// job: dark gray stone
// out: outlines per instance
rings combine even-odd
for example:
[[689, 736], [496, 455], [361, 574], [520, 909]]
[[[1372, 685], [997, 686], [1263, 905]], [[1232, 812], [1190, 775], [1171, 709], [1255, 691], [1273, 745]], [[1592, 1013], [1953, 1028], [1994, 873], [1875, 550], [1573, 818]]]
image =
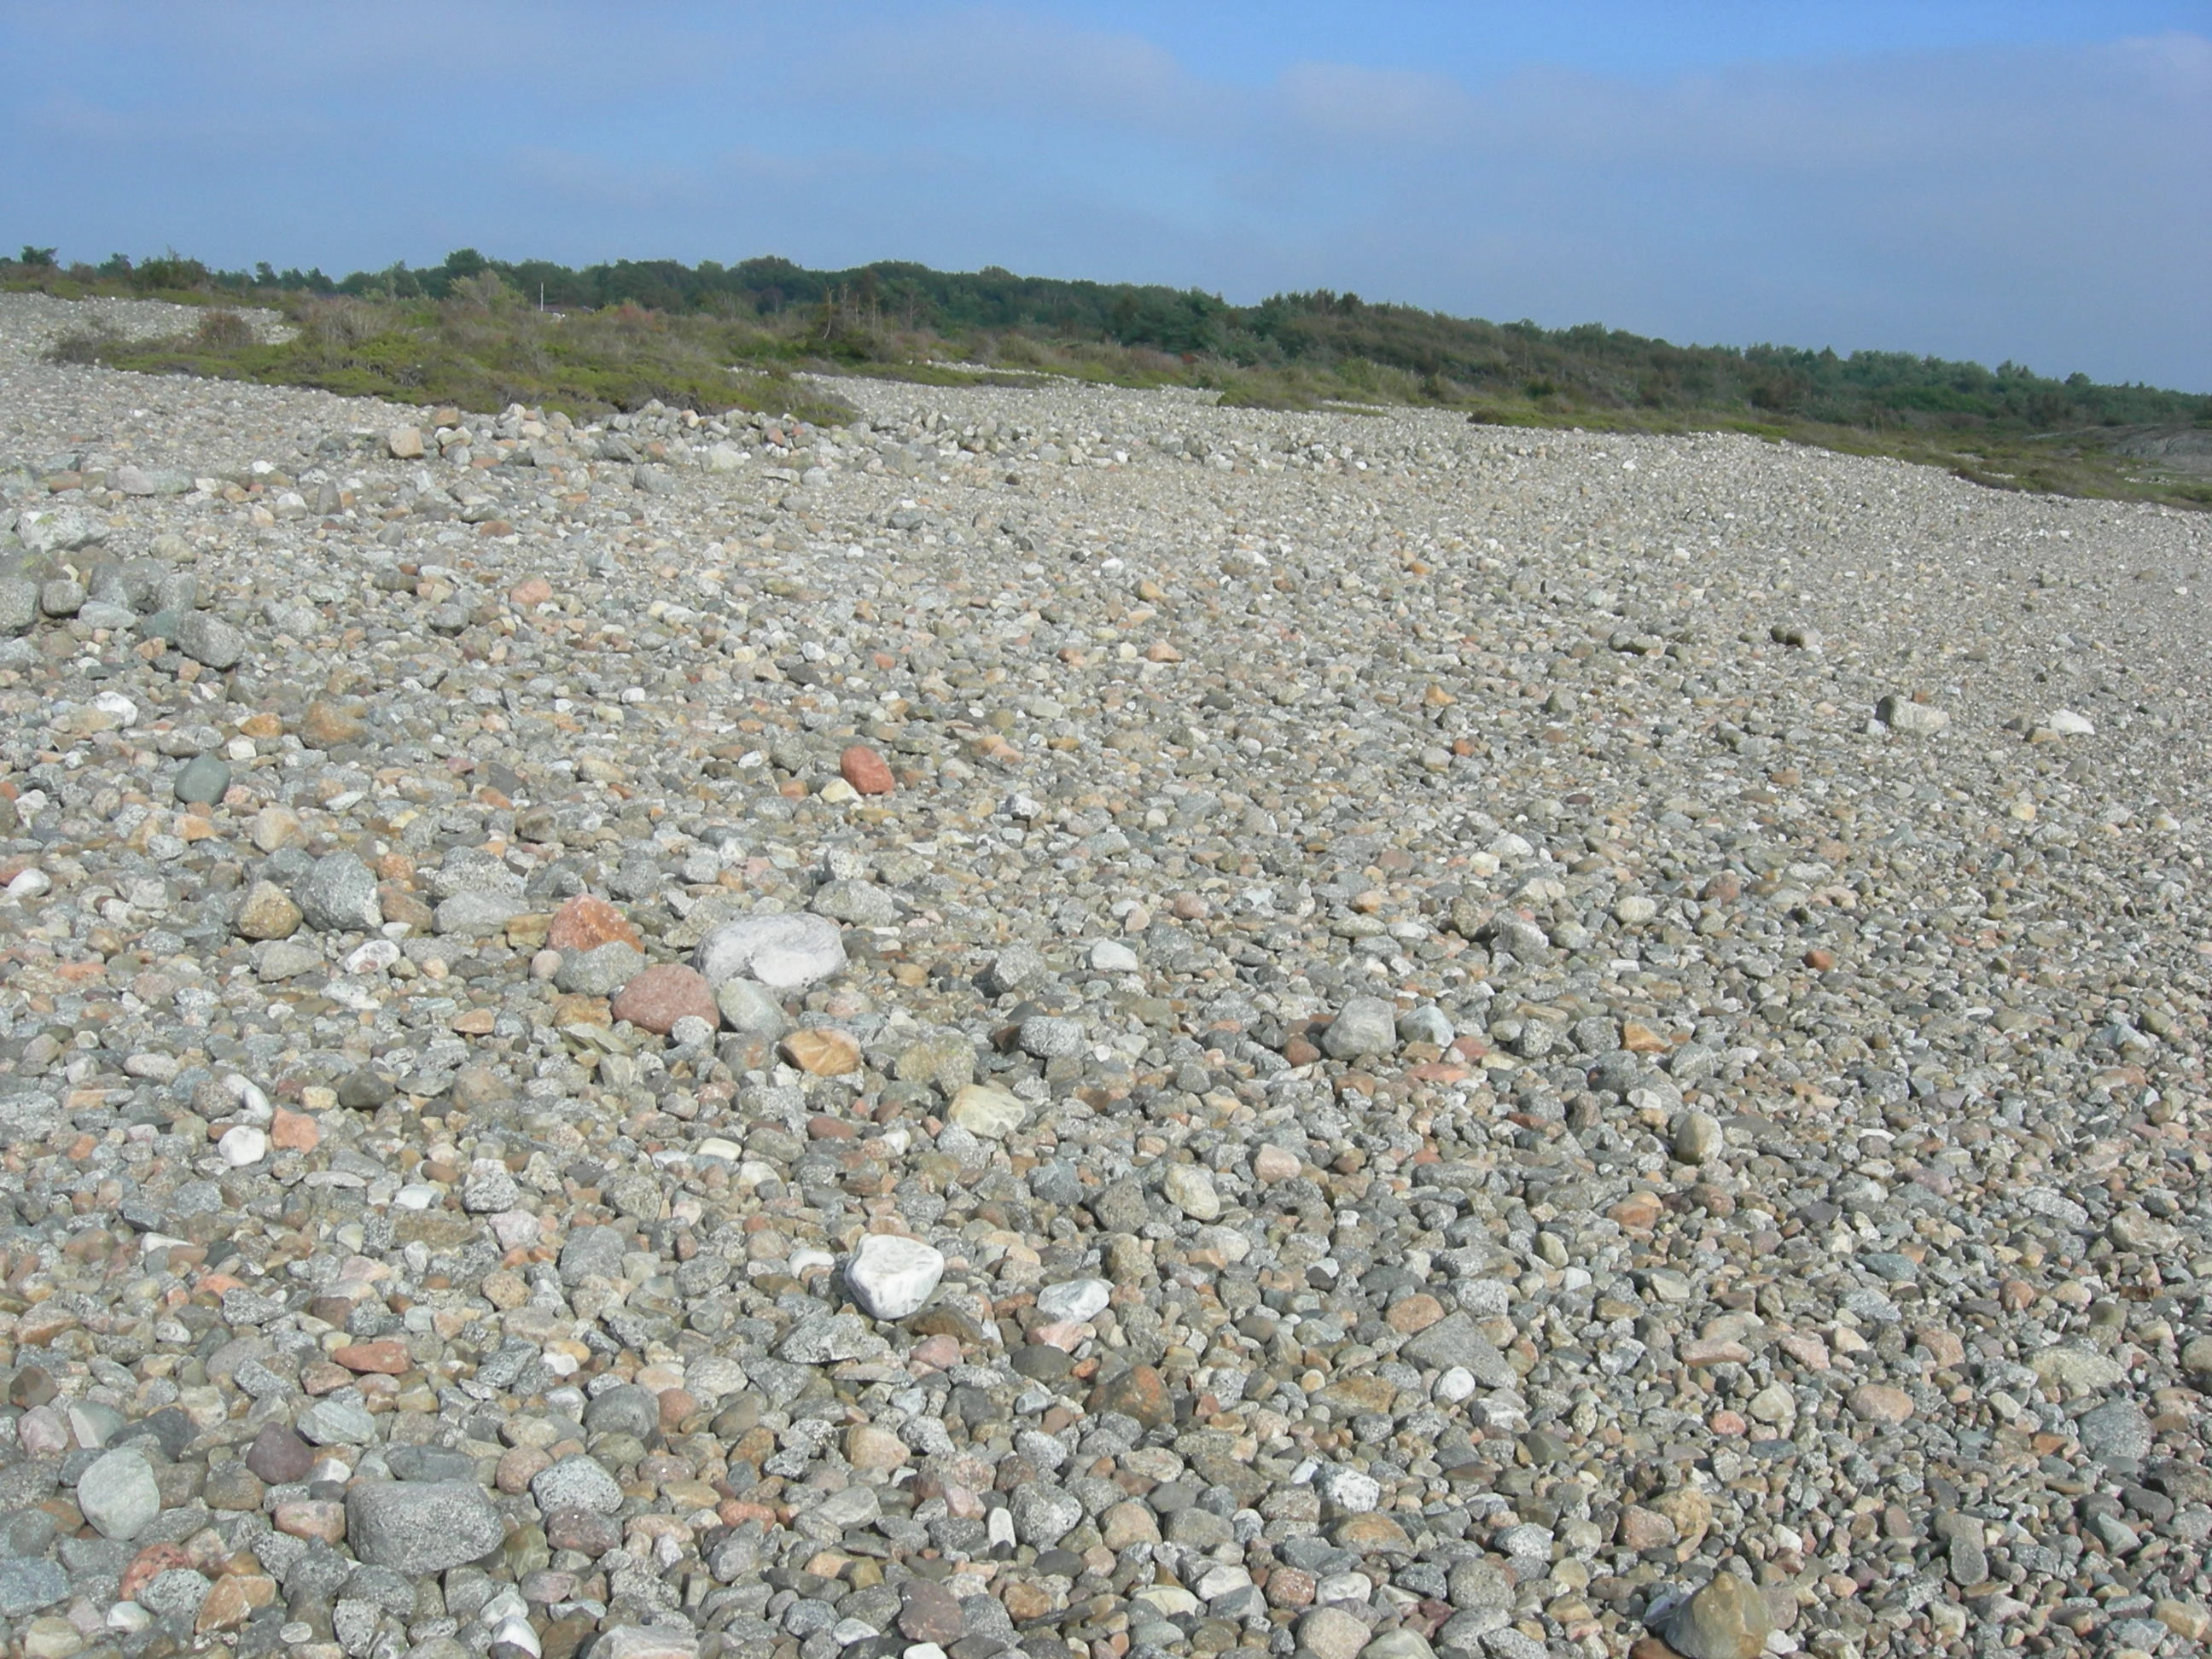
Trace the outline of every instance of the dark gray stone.
[[361, 1561], [412, 1576], [438, 1572], [471, 1562], [501, 1546], [505, 1532], [489, 1492], [470, 1481], [360, 1483], [347, 1492], [348, 1540]]

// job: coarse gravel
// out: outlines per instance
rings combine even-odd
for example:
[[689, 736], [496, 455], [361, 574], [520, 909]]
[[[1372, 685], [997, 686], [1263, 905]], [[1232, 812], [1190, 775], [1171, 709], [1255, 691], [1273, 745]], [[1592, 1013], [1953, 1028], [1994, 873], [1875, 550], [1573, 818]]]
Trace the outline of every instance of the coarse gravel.
[[[2203, 678], [2212, 520], [2156, 507], [1999, 494], [1929, 471], [1720, 434], [1663, 438], [1478, 428], [1445, 412], [1225, 410], [1192, 393], [836, 382], [852, 426], [644, 410], [587, 425], [516, 408], [496, 418], [45, 362], [88, 312], [42, 296], [0, 298], [0, 1639], [25, 1655], [571, 1659], [1151, 1659], [1156, 1653], [1366, 1658], [2191, 1653], [2212, 1626], [2203, 1389], [2212, 1384]], [[173, 331], [179, 313], [101, 301], [108, 326]]]

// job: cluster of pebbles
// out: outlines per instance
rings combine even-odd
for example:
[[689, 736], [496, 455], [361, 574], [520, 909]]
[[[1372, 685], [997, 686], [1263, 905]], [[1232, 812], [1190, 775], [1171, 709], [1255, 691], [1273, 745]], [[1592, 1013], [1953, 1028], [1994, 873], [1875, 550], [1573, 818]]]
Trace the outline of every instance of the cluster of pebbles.
[[1723, 436], [1639, 438], [1474, 428], [1444, 413], [1230, 411], [1184, 394], [841, 384], [848, 426], [646, 410], [591, 425], [517, 408], [497, 418], [47, 364], [70, 307], [11, 295], [0, 314], [0, 1617], [11, 1655], [398, 1659], [1082, 1659], [2185, 1654], [2212, 1627], [2203, 1389], [2212, 1388], [2203, 598], [2212, 522], [2155, 508], [1999, 495], [1927, 471]]

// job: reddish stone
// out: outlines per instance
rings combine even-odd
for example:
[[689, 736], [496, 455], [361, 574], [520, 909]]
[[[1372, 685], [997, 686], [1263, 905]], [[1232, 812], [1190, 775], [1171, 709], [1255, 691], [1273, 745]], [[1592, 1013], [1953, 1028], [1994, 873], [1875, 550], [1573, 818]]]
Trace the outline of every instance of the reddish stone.
[[191, 1557], [178, 1544], [163, 1542], [147, 1546], [131, 1560], [122, 1577], [118, 1595], [120, 1601], [134, 1600], [138, 1590], [163, 1571], [191, 1569]]
[[554, 599], [555, 593], [550, 583], [542, 576], [531, 576], [509, 590], [508, 598], [511, 603], [520, 608], [532, 608]]
[[913, 1643], [932, 1643], [948, 1647], [965, 1636], [966, 1626], [959, 1599], [942, 1585], [924, 1578], [910, 1578], [899, 1586], [902, 1606], [897, 1622], [900, 1634]]
[[544, 1517], [544, 1528], [550, 1546], [556, 1550], [572, 1550], [595, 1559], [619, 1547], [623, 1540], [618, 1521], [580, 1506], [556, 1509]]
[[266, 1423], [244, 1455], [246, 1467], [258, 1478], [274, 1486], [304, 1480], [315, 1459], [313, 1448], [290, 1428], [280, 1423]]
[[878, 753], [868, 747], [856, 744], [848, 748], [841, 755], [840, 771], [845, 781], [858, 793], [864, 795], [875, 795], [892, 793], [897, 786], [888, 765]]
[[1702, 889], [1700, 897], [1706, 902], [1732, 904], [1741, 896], [1742, 884], [1741, 877], [1736, 872], [1725, 871], [1717, 873], [1710, 878]]
[[546, 944], [550, 949], [582, 953], [610, 943], [622, 943], [641, 948], [641, 935], [623, 912], [606, 900], [587, 894], [569, 898], [555, 914], [548, 928]]
[[949, 1335], [932, 1335], [915, 1346], [908, 1357], [913, 1364], [940, 1370], [948, 1369], [960, 1360], [962, 1351], [957, 1340]]
[[611, 1000], [610, 1011], [616, 1021], [626, 1021], [642, 1030], [665, 1036], [679, 1019], [696, 1015], [712, 1026], [719, 1024], [720, 1012], [710, 985], [696, 969], [678, 964], [660, 964], [647, 968], [631, 980]]
[[1175, 1420], [1174, 1405], [1160, 1372], [1151, 1365], [1136, 1365], [1098, 1383], [1092, 1392], [1088, 1407], [1092, 1413], [1116, 1412], [1133, 1419], [1146, 1428], [1160, 1427]]
[[1939, 1368], [1954, 1369], [1963, 1364], [1966, 1357], [1963, 1343], [1955, 1331], [1939, 1326], [1929, 1326], [1916, 1329], [1913, 1334], [1915, 1340], [1929, 1349], [1931, 1357]]
[[291, 1111], [280, 1107], [276, 1109], [270, 1134], [271, 1146], [278, 1150], [313, 1151], [319, 1145], [320, 1130], [319, 1121], [310, 1114]]
[[1915, 1407], [1911, 1396], [1898, 1388], [1869, 1383], [1853, 1389], [1845, 1401], [1854, 1414], [1864, 1420], [1890, 1426], [1899, 1425], [1914, 1414]]
[[1803, 957], [1804, 963], [1808, 969], [1820, 972], [1826, 972], [1834, 969], [1836, 958], [1833, 953], [1826, 949], [1816, 947], [1808, 951]]
[[1440, 1322], [1444, 1316], [1444, 1310], [1437, 1299], [1425, 1293], [1416, 1293], [1392, 1304], [1386, 1316], [1386, 1322], [1395, 1330], [1406, 1334], [1416, 1334]]
[[300, 735], [306, 746], [325, 750], [358, 742], [367, 734], [367, 720], [358, 707], [319, 700], [309, 703], [300, 718]]
[[398, 1376], [411, 1368], [411, 1359], [404, 1345], [396, 1340], [386, 1340], [343, 1346], [331, 1352], [329, 1358], [337, 1364], [354, 1373], [378, 1373]]
[[555, 1461], [543, 1447], [523, 1446], [510, 1449], [501, 1455], [495, 1471], [495, 1484], [499, 1491], [513, 1496], [526, 1492], [532, 1481]]
[[678, 1388], [669, 1388], [660, 1391], [658, 1401], [660, 1425], [664, 1431], [674, 1431], [700, 1409], [697, 1401], [687, 1390]]
[[1468, 1066], [1425, 1061], [1406, 1068], [1405, 1076], [1409, 1082], [1449, 1085], [1465, 1081], [1472, 1073]]
[[343, 1368], [325, 1359], [309, 1361], [302, 1367], [300, 1382], [302, 1391], [311, 1396], [319, 1397], [355, 1385], [356, 1376]]
[[1639, 1505], [1631, 1504], [1623, 1510], [1617, 1523], [1617, 1540], [1627, 1549], [1637, 1552], [1672, 1547], [1679, 1540], [1679, 1531], [1674, 1521], [1661, 1513]]
[[1656, 1194], [1647, 1192], [1635, 1192], [1617, 1204], [1607, 1212], [1610, 1218], [1629, 1232], [1648, 1234], [1656, 1227], [1663, 1212], [1663, 1206]]

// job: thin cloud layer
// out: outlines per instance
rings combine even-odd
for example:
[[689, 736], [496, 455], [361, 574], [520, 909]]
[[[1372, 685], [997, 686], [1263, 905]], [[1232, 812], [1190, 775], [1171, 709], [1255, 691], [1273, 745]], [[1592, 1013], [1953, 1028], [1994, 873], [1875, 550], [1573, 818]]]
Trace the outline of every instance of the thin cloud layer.
[[568, 5], [390, 6], [370, 15], [248, 5], [143, 8], [19, 6], [0, 21], [0, 52], [47, 68], [0, 87], [0, 135], [34, 162], [0, 179], [0, 228], [82, 258], [171, 243], [229, 264], [261, 258], [335, 268], [433, 258], [459, 240], [515, 256], [737, 258], [772, 251], [815, 264], [886, 258], [1204, 286], [1246, 300], [1283, 287], [1329, 286], [1471, 314], [1606, 323], [1682, 339], [1887, 347], [2212, 389], [2212, 337], [2198, 289], [2212, 259], [2212, 43], [2198, 35], [1710, 66], [1655, 81], [1527, 61], [1471, 82], [1420, 63], [1296, 62], [1257, 83], [1201, 75], [1160, 39], [1076, 26], [1036, 9], [832, 4], [801, 18], [763, 8], [671, 6], [623, 16]]

